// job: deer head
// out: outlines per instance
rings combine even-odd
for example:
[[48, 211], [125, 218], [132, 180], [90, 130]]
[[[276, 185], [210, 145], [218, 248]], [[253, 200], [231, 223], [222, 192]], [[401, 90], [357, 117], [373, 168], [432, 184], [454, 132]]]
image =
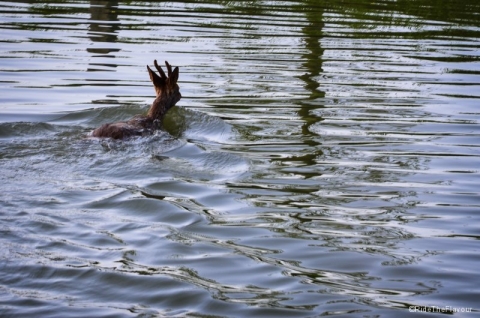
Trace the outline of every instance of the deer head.
[[155, 120], [155, 119], [162, 120], [167, 111], [174, 106], [181, 99], [181, 95], [179, 91], [179, 87], [177, 83], [179, 75], [179, 70], [177, 66], [173, 71], [171, 66], [166, 60], [165, 63], [168, 73], [168, 77], [159, 65], [158, 65], [156, 60], [154, 60], [154, 65], [160, 75], [158, 75], [147, 66], [147, 69], [151, 80], [154, 86], [156, 94], [156, 98], [149, 110], [147, 116]]

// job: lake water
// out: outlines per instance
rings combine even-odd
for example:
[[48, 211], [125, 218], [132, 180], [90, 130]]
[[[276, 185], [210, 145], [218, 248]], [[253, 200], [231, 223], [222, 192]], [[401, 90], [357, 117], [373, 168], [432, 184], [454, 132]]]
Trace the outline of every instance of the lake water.
[[[480, 314], [480, 194], [480, 3], [476, 0], [454, 1], [194, 1], [157, 2], [139, 1], [48, 1], [0, 2], [0, 317], [430, 317], [448, 314], [469, 318]], [[145, 67], [156, 59], [179, 66], [182, 100], [165, 117], [165, 130], [149, 137], [119, 141], [90, 138], [90, 132], [103, 123], [128, 119], [147, 110], [155, 95]]]

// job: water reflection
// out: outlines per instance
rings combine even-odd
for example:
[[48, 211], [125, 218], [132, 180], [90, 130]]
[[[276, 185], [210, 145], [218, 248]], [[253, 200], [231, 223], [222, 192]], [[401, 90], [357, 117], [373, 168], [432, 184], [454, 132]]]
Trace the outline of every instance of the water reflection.
[[[90, 22], [88, 35], [92, 42], [109, 43], [115, 43], [117, 40], [120, 23], [118, 20], [118, 1], [92, 0], [90, 2]], [[88, 52], [94, 55], [91, 57], [100, 58], [113, 58], [116, 56], [111, 52], [119, 52], [121, 49], [117, 47], [110, 47], [103, 45], [96, 45], [96, 44], [91, 47], [86, 48]], [[114, 63], [107, 63], [103, 62], [99, 63], [95, 63], [91, 62], [87, 71], [94, 71], [103, 70], [103, 68], [99, 68], [96, 66], [104, 66], [114, 68], [118, 66]]]
[[[303, 69], [307, 72], [299, 78], [305, 82], [305, 89], [309, 92], [309, 96], [307, 100], [301, 100], [297, 102], [300, 106], [298, 114], [304, 122], [302, 126], [302, 132], [304, 141], [311, 147], [309, 153], [305, 154], [300, 157], [296, 157], [296, 159], [290, 158], [287, 160], [301, 161], [308, 166], [313, 165], [322, 157], [323, 153], [320, 146], [321, 142], [317, 142], [316, 133], [310, 129], [311, 126], [319, 123], [323, 120], [319, 113], [313, 110], [323, 107], [323, 100], [325, 96], [325, 92], [320, 85], [318, 80], [323, 74], [323, 69], [324, 49], [322, 46], [322, 41], [324, 33], [324, 8], [316, 5], [316, 1], [311, 1], [302, 8], [309, 25], [302, 28], [302, 32], [304, 36], [303, 40], [307, 53], [302, 55], [303, 63]], [[314, 101], [313, 103], [308, 101]]]
[[[77, 316], [103, 316], [154, 315], [280, 316], [305, 317], [335, 314], [404, 316], [411, 304], [442, 304], [446, 298], [455, 306], [475, 304], [478, 226], [478, 93], [478, 16], [468, 11], [479, 6], [468, 0], [451, 9], [451, 2], [422, 1], [422, 7], [400, 2], [324, 2], [307, 0], [303, 1], [70, 2], [58, 1], [15, 6], [0, 13], [8, 22], [4, 24], [6, 40], [0, 48], [0, 82], [2, 107], [33, 112], [32, 118], [0, 123], [1, 219], [0, 258], [5, 265], [0, 277], [12, 317], [44, 307], [43, 316], [57, 316], [59, 308], [74, 311]], [[84, 138], [88, 130], [102, 122], [131, 117], [150, 101], [153, 93], [143, 70], [154, 58], [178, 61], [185, 98], [169, 119], [169, 133], [117, 143]], [[42, 111], [53, 113], [53, 121], [41, 116]], [[85, 69], [97, 70], [85, 79]]]

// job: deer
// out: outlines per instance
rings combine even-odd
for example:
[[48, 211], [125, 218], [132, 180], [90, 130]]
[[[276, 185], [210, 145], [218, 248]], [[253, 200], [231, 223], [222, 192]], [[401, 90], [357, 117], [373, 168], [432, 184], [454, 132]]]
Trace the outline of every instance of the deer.
[[152, 134], [157, 130], [161, 129], [163, 120], [166, 114], [182, 97], [177, 83], [179, 75], [179, 68], [175, 67], [172, 71], [172, 66], [165, 60], [168, 77], [161, 67], [157, 64], [157, 60], [154, 60], [154, 65], [159, 74], [158, 76], [147, 64], [147, 71], [155, 89], [156, 97], [146, 115], [137, 115], [127, 121], [122, 122], [108, 123], [96, 128], [92, 133], [92, 137], [119, 139], [124, 139], [135, 136], [144, 136]]

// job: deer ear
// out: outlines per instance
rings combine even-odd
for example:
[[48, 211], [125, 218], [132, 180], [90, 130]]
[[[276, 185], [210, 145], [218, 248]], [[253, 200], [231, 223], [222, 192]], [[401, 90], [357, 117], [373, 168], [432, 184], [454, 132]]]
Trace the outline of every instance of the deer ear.
[[169, 80], [171, 85], [175, 85], [177, 83], [179, 76], [179, 68], [177, 67], [176, 66], [172, 73]]
[[159, 77], [156, 73], [152, 71], [148, 65], [147, 64], [147, 69], [151, 80], [155, 87], [160, 87], [164, 86], [165, 82], [165, 80]]

